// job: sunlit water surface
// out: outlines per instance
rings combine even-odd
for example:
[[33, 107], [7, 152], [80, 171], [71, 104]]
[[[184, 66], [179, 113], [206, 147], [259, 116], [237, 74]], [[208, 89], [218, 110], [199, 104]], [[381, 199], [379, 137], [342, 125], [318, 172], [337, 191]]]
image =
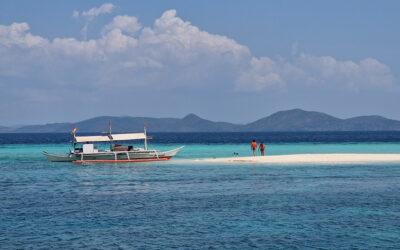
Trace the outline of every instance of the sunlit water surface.
[[[0, 135], [0, 171], [0, 247], [5, 249], [16, 248], [45, 248], [49, 249], [68, 248], [215, 248], [307, 248], [399, 248], [400, 222], [400, 164], [305, 165], [219, 164], [197, 164], [189, 159], [198, 158], [231, 157], [237, 151], [241, 157], [251, 155], [249, 143], [235, 141], [220, 143], [208, 140], [191, 142], [190, 138], [179, 135], [168, 141], [150, 141], [150, 147], [165, 150], [185, 144], [185, 148], [170, 162], [110, 164], [96, 164], [50, 163], [40, 151], [66, 152], [71, 144], [60, 142], [60, 136], [37, 143], [26, 139], [10, 141], [9, 137]], [[388, 141], [373, 140], [365, 142], [334, 142], [321, 140], [317, 142], [267, 142], [267, 155], [306, 153], [400, 153], [400, 142], [396, 138]], [[214, 141], [215, 134], [202, 134], [204, 138], [212, 136]]]

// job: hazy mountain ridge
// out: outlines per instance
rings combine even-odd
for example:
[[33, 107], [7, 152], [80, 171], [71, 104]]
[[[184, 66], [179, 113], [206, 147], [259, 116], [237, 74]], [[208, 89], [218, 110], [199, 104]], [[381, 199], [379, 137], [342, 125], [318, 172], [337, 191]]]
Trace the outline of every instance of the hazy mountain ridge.
[[8, 127], [2, 126], [0, 126], [0, 133], [5, 133], [14, 131], [13, 130], [13, 129]]
[[269, 116], [248, 124], [246, 125], [244, 130], [249, 131], [321, 131], [325, 130], [329, 128], [328, 130], [337, 130], [340, 126], [341, 119], [322, 113], [313, 111], [304, 111], [300, 109], [293, 109], [295, 110], [281, 111], [277, 112]]
[[[275, 131], [381, 131], [400, 130], [400, 121], [389, 119], [377, 115], [355, 117], [347, 119], [340, 119], [324, 113], [312, 111], [306, 111], [299, 109], [292, 109], [294, 110], [280, 111], [259, 120], [243, 125], [236, 124], [225, 122], [215, 122], [201, 118], [194, 114], [190, 114], [181, 119], [177, 118], [126, 117], [101, 116], [78, 122], [76, 124], [78, 132], [103, 132], [108, 131], [108, 124], [111, 119], [113, 132], [138, 132], [143, 130], [143, 123], [147, 124], [148, 131], [153, 132], [252, 132]], [[0, 132], [6, 133], [11, 132], [21, 133], [24, 132], [71, 132], [74, 123], [55, 123], [53, 124], [35, 125], [23, 126], [19, 128], [11, 128], [0, 126]]]

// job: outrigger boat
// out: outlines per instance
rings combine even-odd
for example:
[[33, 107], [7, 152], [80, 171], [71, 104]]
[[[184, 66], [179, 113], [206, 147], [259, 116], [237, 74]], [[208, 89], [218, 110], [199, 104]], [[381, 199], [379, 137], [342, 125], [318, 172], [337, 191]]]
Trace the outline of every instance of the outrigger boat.
[[[108, 135], [94, 136], [75, 136], [76, 130], [75, 125], [72, 133], [74, 137], [73, 140], [73, 149], [68, 153], [48, 153], [44, 151], [42, 153], [53, 162], [63, 162], [86, 163], [98, 163], [121, 162], [138, 162], [161, 161], [165, 161], [171, 159], [183, 146], [172, 150], [163, 152], [156, 150], [149, 150], [147, 147], [147, 139], [146, 126], [144, 126], [144, 133], [136, 133], [114, 134], [111, 133], [111, 121], [110, 123], [110, 130]], [[131, 140], [144, 140], [144, 148], [136, 148], [131, 146], [115, 144], [116, 141], [129, 141]], [[94, 145], [98, 142], [104, 142], [109, 143], [110, 148], [101, 150], [98, 146]]]

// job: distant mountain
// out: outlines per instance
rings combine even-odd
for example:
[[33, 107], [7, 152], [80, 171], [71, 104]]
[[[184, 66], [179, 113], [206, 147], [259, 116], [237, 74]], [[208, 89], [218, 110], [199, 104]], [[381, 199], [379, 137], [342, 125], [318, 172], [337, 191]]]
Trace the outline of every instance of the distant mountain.
[[[190, 114], [181, 119], [175, 118], [126, 117], [101, 116], [75, 123], [79, 132], [104, 132], [108, 131], [108, 122], [112, 121], [112, 128], [113, 132], [137, 132], [143, 130], [143, 125], [146, 121], [148, 131], [153, 132], [252, 132], [275, 131], [391, 131], [400, 130], [400, 121], [388, 119], [380, 116], [363, 116], [346, 119], [340, 119], [321, 112], [307, 111], [299, 109], [292, 109], [294, 110], [280, 111], [271, 115], [248, 124], [242, 125], [223, 122], [216, 122], [204, 119], [199, 117], [194, 114]], [[0, 127], [0, 132], [30, 132], [34, 133], [39, 132], [71, 132], [74, 123], [53, 123], [55, 124], [35, 125], [25, 126], [15, 129], [4, 127]]]
[[24, 133], [31, 133], [29, 132], [38, 133], [54, 133], [71, 131], [72, 125], [73, 127], [72, 123], [54, 123], [52, 124], [36, 125], [32, 125], [24, 126], [14, 129], [15, 130], [11, 132]]
[[320, 112], [306, 111], [299, 109], [295, 109], [291, 110], [278, 112], [249, 124], [245, 125], [242, 129], [244, 131], [391, 131], [400, 130], [400, 121], [393, 120], [378, 116], [363, 116], [346, 119], [340, 119]]
[[244, 126], [243, 130], [248, 131], [317, 131], [336, 130], [340, 130], [340, 125], [342, 120], [326, 114], [318, 112], [308, 111], [304, 111], [300, 109], [292, 109], [294, 110], [283, 111], [277, 112], [269, 116], [248, 124]]
[[[139, 117], [119, 117], [105, 116], [93, 118], [76, 123], [77, 130], [80, 132], [107, 132], [109, 128], [109, 120], [112, 124], [112, 132], [134, 132], [143, 131], [143, 125], [146, 124], [148, 131], [155, 132], [211, 132], [234, 131], [239, 129], [241, 125], [237, 125], [223, 122], [215, 122], [203, 119], [193, 114], [189, 114], [182, 119], [174, 118], [161, 118]], [[55, 124], [36, 125], [24, 126], [14, 130], [13, 132], [23, 133], [26, 132], [70, 132], [73, 127], [73, 123], [53, 123]]]
[[181, 132], [191, 132], [195, 131], [202, 132], [227, 132], [236, 131], [240, 130], [241, 126], [242, 125], [237, 125], [225, 122], [215, 122], [203, 119], [193, 114], [189, 114], [177, 123], [177, 125], [176, 129]]
[[7, 133], [12, 131], [13, 129], [8, 127], [0, 126], [0, 133]]
[[364, 131], [369, 131], [392, 130], [400, 130], [400, 121], [388, 119], [380, 116], [359, 116], [361, 117], [356, 117], [344, 120], [343, 130], [351, 131], [355, 130]]

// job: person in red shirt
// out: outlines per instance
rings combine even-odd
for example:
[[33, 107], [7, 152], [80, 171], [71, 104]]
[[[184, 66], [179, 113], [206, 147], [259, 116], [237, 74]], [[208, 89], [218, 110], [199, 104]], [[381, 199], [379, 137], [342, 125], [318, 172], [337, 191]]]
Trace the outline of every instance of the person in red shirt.
[[261, 153], [262, 156], [264, 156], [265, 146], [263, 143], [264, 142], [262, 142], [259, 147], [259, 149]]
[[255, 153], [257, 148], [257, 144], [255, 140], [253, 140], [251, 144], [251, 148], [253, 152], [253, 156], [255, 156]]

